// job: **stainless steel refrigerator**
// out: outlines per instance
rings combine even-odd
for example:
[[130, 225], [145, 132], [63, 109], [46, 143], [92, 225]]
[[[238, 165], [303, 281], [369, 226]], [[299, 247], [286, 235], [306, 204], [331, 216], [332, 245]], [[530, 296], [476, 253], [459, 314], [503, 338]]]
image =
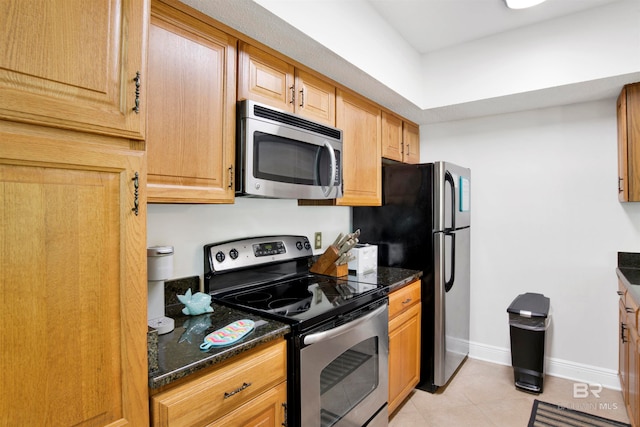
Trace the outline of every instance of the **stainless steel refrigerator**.
[[471, 182], [470, 170], [447, 162], [437, 162], [417, 165], [401, 164], [383, 165], [383, 205], [379, 207], [353, 207], [352, 212], [353, 228], [361, 230], [360, 242], [378, 245], [378, 265], [422, 270], [421, 378], [418, 388], [432, 392], [445, 385], [468, 355], [469, 349], [470, 255], [470, 200]]

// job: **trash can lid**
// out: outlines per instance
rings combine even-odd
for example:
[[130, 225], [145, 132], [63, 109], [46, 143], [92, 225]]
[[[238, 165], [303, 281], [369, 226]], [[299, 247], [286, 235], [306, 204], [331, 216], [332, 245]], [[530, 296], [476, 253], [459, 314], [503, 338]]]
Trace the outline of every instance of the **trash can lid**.
[[546, 318], [548, 316], [550, 303], [550, 299], [542, 294], [534, 293], [525, 293], [517, 296], [510, 305], [507, 310], [508, 313], [515, 314], [525, 317], [542, 317]]

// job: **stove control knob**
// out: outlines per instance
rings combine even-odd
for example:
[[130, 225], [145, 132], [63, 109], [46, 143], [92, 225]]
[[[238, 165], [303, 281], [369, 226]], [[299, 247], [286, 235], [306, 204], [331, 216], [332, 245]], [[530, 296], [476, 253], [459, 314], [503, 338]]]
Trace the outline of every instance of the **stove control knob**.
[[301, 245], [303, 244], [299, 241], [296, 242], [296, 247], [298, 250], [302, 250], [303, 245]]
[[225, 255], [222, 251], [218, 251], [215, 256], [216, 260], [219, 262], [223, 262], [225, 259]]
[[234, 260], [238, 258], [239, 254], [238, 251], [234, 248], [230, 250], [229, 254], [231, 258], [232, 259]]
[[305, 241], [304, 246], [306, 250], [309, 250], [311, 247], [310, 243], [307, 241]]

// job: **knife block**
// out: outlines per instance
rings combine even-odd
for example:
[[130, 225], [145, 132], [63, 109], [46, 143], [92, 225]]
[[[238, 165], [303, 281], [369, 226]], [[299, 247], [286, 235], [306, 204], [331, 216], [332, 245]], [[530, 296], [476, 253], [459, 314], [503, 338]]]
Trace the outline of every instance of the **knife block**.
[[326, 251], [322, 254], [310, 269], [312, 273], [336, 277], [346, 276], [348, 273], [348, 264], [335, 265], [335, 263], [338, 258], [338, 249], [333, 245], [328, 247]]

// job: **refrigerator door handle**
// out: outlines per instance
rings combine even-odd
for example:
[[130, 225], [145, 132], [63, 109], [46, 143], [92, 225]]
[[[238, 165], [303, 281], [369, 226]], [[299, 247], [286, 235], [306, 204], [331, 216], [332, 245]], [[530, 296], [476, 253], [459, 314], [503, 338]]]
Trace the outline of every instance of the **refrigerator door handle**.
[[449, 279], [445, 281], [445, 292], [449, 292], [453, 286], [455, 279], [455, 258], [456, 253], [455, 248], [455, 233], [445, 233], [445, 239], [447, 236], [451, 237], [451, 245], [450, 256], [451, 264], [450, 268], [451, 270]]
[[445, 171], [445, 181], [450, 183], [451, 189], [451, 228], [449, 229], [456, 230], [455, 220], [456, 216], [455, 205], [456, 207], [455, 196], [456, 193], [455, 188], [455, 183], [454, 179], [452, 175], [449, 171]]

